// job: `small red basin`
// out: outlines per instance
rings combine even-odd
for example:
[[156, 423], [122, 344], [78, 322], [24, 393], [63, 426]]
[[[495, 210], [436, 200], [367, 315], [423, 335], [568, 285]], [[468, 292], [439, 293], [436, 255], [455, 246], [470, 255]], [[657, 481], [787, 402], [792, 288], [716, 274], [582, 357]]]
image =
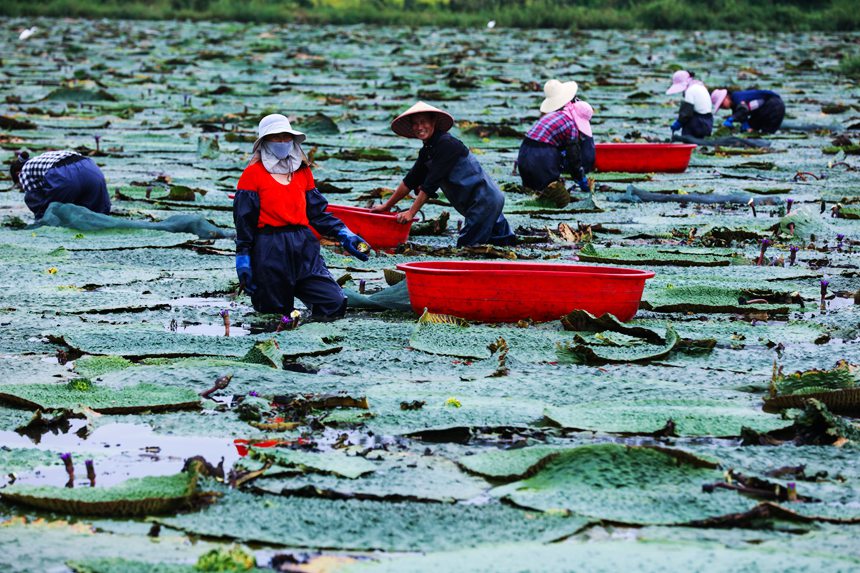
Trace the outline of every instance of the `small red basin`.
[[624, 322], [632, 319], [638, 309], [646, 280], [654, 276], [655, 272], [618, 267], [520, 262], [425, 261], [398, 264], [397, 268], [405, 272], [411, 307], [418, 314], [426, 308], [431, 312], [451, 315], [482, 322], [513, 322], [529, 318], [538, 322], [556, 320], [573, 310], [582, 309], [599, 316], [609, 312]]
[[604, 172], [628, 172], [641, 173], [660, 172], [679, 173], [685, 171], [689, 163], [692, 151], [697, 146], [693, 144], [667, 143], [596, 143], [595, 169]]
[[326, 210], [339, 219], [353, 232], [359, 235], [375, 250], [391, 249], [407, 241], [413, 221], [403, 224], [396, 222], [396, 213], [374, 213], [365, 208], [329, 204]]

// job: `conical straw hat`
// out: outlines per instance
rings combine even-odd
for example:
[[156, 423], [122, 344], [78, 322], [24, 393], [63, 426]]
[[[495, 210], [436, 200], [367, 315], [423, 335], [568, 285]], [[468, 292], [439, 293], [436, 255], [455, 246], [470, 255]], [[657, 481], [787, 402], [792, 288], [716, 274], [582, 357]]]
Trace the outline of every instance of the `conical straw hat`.
[[435, 130], [442, 132], [450, 130], [454, 123], [453, 117], [446, 112], [420, 101], [394, 119], [391, 124], [392, 131], [401, 136], [409, 138], [416, 138], [412, 126], [412, 120], [411, 116], [421, 113], [430, 113], [435, 114], [436, 120]]

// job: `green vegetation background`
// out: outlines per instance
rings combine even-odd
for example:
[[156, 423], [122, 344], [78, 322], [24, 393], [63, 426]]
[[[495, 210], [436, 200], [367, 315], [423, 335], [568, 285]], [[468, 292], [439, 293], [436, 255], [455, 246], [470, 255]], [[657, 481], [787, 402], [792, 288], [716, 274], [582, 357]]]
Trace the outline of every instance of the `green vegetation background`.
[[98, 17], [138, 19], [189, 19], [284, 23], [289, 22], [346, 24], [364, 23], [401, 25], [476, 26], [494, 19], [502, 27], [597, 29], [719, 29], [791, 31], [819, 30], [826, 31], [858, 31], [860, 27], [860, 11], [856, 0], [790, 0], [784, 1], [712, 0], [452, 0], [75, 0], [2, 0], [0, 13], [9, 16]]

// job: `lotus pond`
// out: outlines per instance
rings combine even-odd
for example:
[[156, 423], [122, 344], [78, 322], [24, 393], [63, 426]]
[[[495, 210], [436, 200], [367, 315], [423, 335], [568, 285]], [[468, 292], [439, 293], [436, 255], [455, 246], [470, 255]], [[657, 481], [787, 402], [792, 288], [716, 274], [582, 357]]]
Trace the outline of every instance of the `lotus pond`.
[[[42, 20], [2, 24], [0, 147], [6, 151], [73, 148], [94, 158], [106, 174], [118, 219], [156, 222], [187, 213], [228, 234], [232, 227], [231, 197], [262, 114], [285, 111], [309, 137], [318, 184], [332, 203], [363, 207], [391, 192], [414, 160], [418, 146], [389, 132], [389, 121], [418, 98], [442, 106], [457, 118], [456, 132], [506, 191], [506, 215], [523, 242], [512, 249], [453, 249], [458, 215], [442, 200], [429, 203], [408, 244], [360, 263], [328, 244], [326, 262], [349, 291], [351, 309], [344, 320], [279, 328], [281, 317], [255, 314], [246, 295], [237, 295], [232, 240], [152, 229], [87, 230], [30, 225], [32, 218], [7, 177], [0, 198], [0, 252], [5, 263], [0, 294], [0, 560], [4, 571], [154, 571], [253, 570], [365, 572], [390, 571], [661, 571], [665, 570], [848, 571], [860, 569], [860, 464], [858, 460], [860, 269], [859, 86], [836, 73], [839, 55], [858, 49], [859, 35], [695, 33], [586, 32], [275, 26], [165, 22]], [[545, 78], [575, 78], [594, 109], [597, 141], [666, 141], [678, 102], [664, 93], [673, 70], [693, 68], [710, 85], [760, 86], [781, 92], [789, 110], [783, 130], [765, 140], [743, 137], [723, 146], [701, 145], [682, 174], [597, 173], [594, 192], [563, 205], [525, 193], [511, 169], [522, 134], [537, 117]], [[482, 324], [411, 312], [397, 263], [448, 259], [509, 259], [630, 266], [652, 270], [637, 317], [629, 324], [576, 312], [548, 323]], [[38, 33], [19, 42], [18, 30], [34, 25]]]

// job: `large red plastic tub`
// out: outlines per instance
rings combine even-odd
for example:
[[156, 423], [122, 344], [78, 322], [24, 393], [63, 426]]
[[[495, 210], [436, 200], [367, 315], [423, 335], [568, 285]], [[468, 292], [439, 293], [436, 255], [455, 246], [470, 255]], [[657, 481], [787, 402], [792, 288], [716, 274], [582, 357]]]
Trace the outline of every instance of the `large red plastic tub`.
[[641, 173], [660, 172], [679, 173], [685, 171], [689, 163], [692, 151], [697, 146], [693, 144], [666, 143], [597, 143], [596, 148], [595, 169], [604, 172], [628, 172]]
[[407, 241], [413, 220], [404, 224], [396, 222], [396, 213], [373, 213], [368, 209], [357, 207], [329, 204], [326, 210], [339, 219], [353, 232], [359, 235], [375, 250], [391, 249]]
[[623, 321], [631, 320], [638, 309], [646, 280], [654, 276], [655, 272], [618, 267], [518, 262], [427, 261], [403, 263], [396, 266], [405, 273], [411, 305], [415, 313], [421, 313], [425, 307], [431, 312], [451, 315], [482, 322], [513, 322], [529, 318], [535, 321], [555, 320], [574, 310], [583, 309], [597, 316], [610, 313]]

